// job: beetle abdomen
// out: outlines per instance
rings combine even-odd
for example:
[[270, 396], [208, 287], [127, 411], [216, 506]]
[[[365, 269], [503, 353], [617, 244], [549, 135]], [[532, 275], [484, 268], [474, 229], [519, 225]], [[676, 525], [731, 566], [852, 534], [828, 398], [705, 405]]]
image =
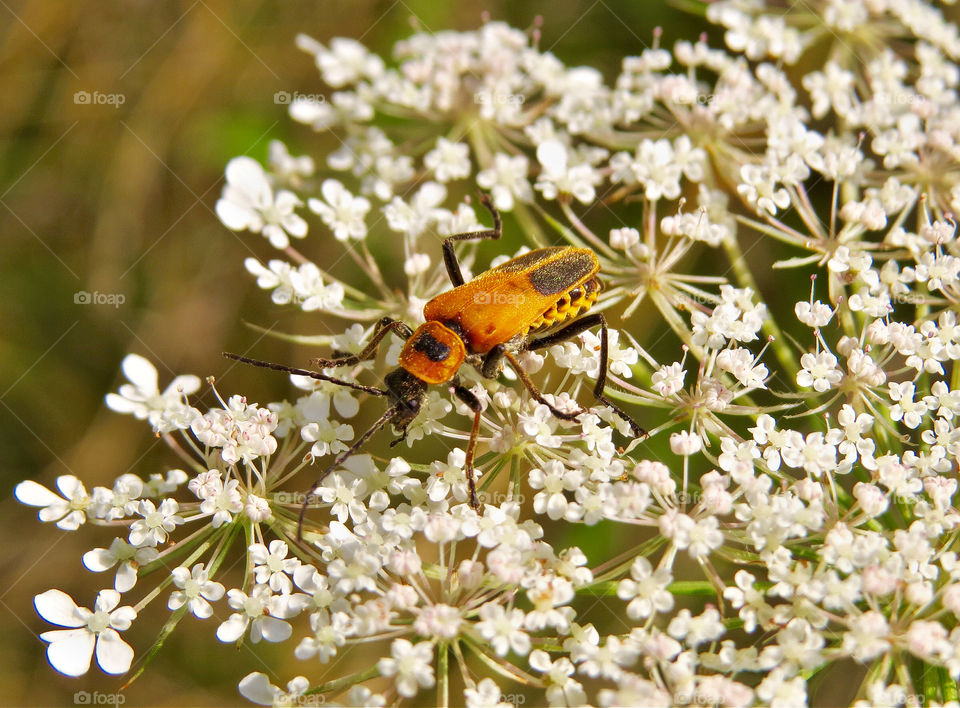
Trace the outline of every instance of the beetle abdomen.
[[596, 278], [592, 278], [579, 286], [562, 295], [554, 305], [545, 312], [531, 324], [527, 333], [545, 329], [573, 318], [590, 309], [596, 301], [601, 289], [601, 282]]

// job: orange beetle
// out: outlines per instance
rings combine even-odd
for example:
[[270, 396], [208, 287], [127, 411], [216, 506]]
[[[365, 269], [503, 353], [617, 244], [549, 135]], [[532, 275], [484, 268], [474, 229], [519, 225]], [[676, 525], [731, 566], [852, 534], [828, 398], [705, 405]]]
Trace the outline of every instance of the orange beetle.
[[[606, 319], [599, 313], [573, 319], [590, 308], [600, 293], [599, 260], [588, 248], [553, 247], [534, 250], [497, 266], [465, 283], [453, 247], [455, 241], [501, 238], [501, 218], [486, 193], [480, 199], [493, 216], [494, 229], [452, 235], [443, 241], [443, 258], [454, 288], [432, 299], [424, 307], [425, 322], [415, 330], [387, 316], [379, 321], [368, 345], [358, 354], [312, 361], [319, 368], [350, 366], [375, 357], [381, 342], [392, 330], [407, 339], [399, 358], [399, 367], [385, 376], [386, 389], [357, 384], [317, 372], [258, 360], [228, 353], [223, 356], [245, 363], [336, 383], [359, 391], [390, 398], [393, 403], [376, 422], [330, 465], [313, 485], [307, 499], [319, 488], [324, 478], [365, 443], [375, 432], [389, 422], [399, 429], [402, 440], [407, 428], [419, 413], [429, 385], [448, 384], [455, 395], [475, 413], [466, 455], [466, 471], [472, 508], [479, 509], [473, 464], [481, 414], [480, 401], [459, 381], [458, 370], [465, 362], [474, 366], [486, 379], [498, 376], [506, 358], [534, 399], [548, 407], [554, 417], [573, 421], [583, 410], [571, 413], [558, 410], [546, 400], [516, 360], [516, 353], [541, 349], [568, 340], [593, 327], [601, 327], [600, 367], [593, 395], [628, 423], [635, 438], [647, 433], [604, 394], [608, 362], [608, 339]], [[553, 328], [569, 320], [573, 321], [539, 338], [530, 335]], [[300, 512], [299, 539], [307, 501]]]

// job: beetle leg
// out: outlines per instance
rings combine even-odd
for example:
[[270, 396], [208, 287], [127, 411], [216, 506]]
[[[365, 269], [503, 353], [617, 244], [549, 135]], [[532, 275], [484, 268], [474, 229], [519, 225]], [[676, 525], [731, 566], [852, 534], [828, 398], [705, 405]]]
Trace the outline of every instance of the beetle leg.
[[494, 224], [493, 229], [474, 232], [469, 232], [452, 235], [445, 238], [442, 245], [444, 262], [450, 279], [454, 287], [459, 287], [465, 283], [455, 252], [453, 244], [458, 241], [465, 240], [490, 239], [495, 240], [501, 238], [501, 219], [499, 213], [494, 206], [489, 195], [485, 193], [480, 193], [480, 202], [489, 210], [493, 218]]
[[483, 358], [480, 368], [481, 375], [485, 378], [490, 379], [496, 378], [499, 374], [506, 349], [505, 345], [501, 343], [493, 347]]
[[605, 316], [601, 313], [595, 313], [580, 318], [554, 333], [528, 343], [526, 349], [533, 351], [566, 341], [593, 327], [599, 325], [601, 329], [601, 336], [600, 363], [598, 376], [594, 389], [594, 395], [596, 399], [608, 406], [622, 419], [627, 422], [630, 427], [634, 437], [645, 437], [648, 433], [617, 405], [607, 398], [604, 393], [608, 366], [608, 331]]
[[297, 528], [297, 541], [302, 541], [302, 529], [306, 511], [313, 495], [321, 486], [325, 478], [337, 467], [364, 445], [367, 440], [398, 413], [399, 403], [387, 409], [382, 416], [345, 451], [338, 456], [335, 460], [316, 480], [306, 495], [300, 509]]
[[547, 406], [551, 413], [556, 417], [562, 420], [567, 420], [571, 421], [576, 420], [579, 415], [584, 412], [582, 409], [574, 413], [570, 413], [561, 411], [548, 402], [513, 355], [508, 352], [504, 352], [504, 356], [508, 360], [520, 379], [531, 395], [537, 402]]
[[367, 345], [359, 354], [340, 356], [328, 359], [316, 358], [311, 360], [311, 364], [319, 368], [328, 368], [342, 366], [351, 366], [370, 359], [374, 357], [383, 338], [392, 331], [396, 331], [405, 339], [409, 339], [413, 333], [412, 329], [405, 324], [389, 317], [384, 317], [377, 323], [370, 341]]
[[482, 410], [480, 402], [472, 392], [460, 383], [458, 378], [453, 380], [454, 394], [474, 412], [474, 419], [465, 459], [465, 473], [467, 478], [469, 493], [469, 504], [475, 511], [480, 512], [480, 503], [476, 488], [475, 470], [473, 466]]

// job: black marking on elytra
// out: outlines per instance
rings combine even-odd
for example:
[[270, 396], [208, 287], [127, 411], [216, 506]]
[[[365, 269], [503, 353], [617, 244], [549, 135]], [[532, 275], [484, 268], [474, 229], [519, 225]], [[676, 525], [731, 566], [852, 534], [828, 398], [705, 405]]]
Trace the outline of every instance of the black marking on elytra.
[[413, 346], [414, 350], [425, 354], [430, 361], [439, 362], [445, 361], [451, 355], [451, 348], [447, 345], [441, 342], [428, 333], [423, 333], [416, 341]]
[[565, 250], [570, 247], [548, 247], [531, 251], [515, 258], [492, 269], [491, 272], [500, 272], [504, 273], [513, 272], [520, 272], [528, 269], [535, 264], [549, 258], [560, 251]]
[[596, 262], [589, 252], [574, 252], [563, 258], [548, 262], [530, 271], [528, 276], [531, 284], [541, 295], [554, 295], [568, 290], [596, 269]]

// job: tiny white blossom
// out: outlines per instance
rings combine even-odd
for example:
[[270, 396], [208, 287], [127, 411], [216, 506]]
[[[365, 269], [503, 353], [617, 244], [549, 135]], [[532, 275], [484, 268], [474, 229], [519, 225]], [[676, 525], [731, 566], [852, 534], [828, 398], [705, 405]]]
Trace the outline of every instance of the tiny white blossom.
[[134, 522], [130, 528], [129, 541], [132, 546], [156, 546], [165, 542], [168, 536], [176, 527], [184, 522], [183, 518], [178, 515], [179, 505], [175, 500], [167, 498], [163, 500], [159, 508], [150, 500], [141, 500], [137, 511], [143, 518]]
[[365, 197], [355, 197], [346, 190], [342, 183], [334, 179], [328, 179], [323, 182], [321, 189], [323, 200], [312, 198], [308, 200], [308, 205], [311, 210], [319, 215], [324, 222], [332, 231], [335, 238], [341, 241], [345, 241], [351, 238], [357, 240], [363, 239], [367, 234], [367, 227], [364, 219], [370, 208], [370, 203]]
[[103, 590], [98, 594], [93, 611], [77, 606], [69, 595], [54, 589], [35, 596], [34, 601], [37, 612], [47, 621], [69, 629], [46, 631], [39, 636], [42, 640], [48, 642], [47, 655], [52, 666], [58, 671], [69, 676], [80, 676], [88, 672], [94, 653], [101, 669], [110, 674], [123, 674], [129, 670], [134, 656], [134, 650], [121, 639], [118, 632], [128, 629], [138, 613], [130, 606], [119, 607], [120, 593], [114, 590]]
[[185, 403], [185, 397], [199, 390], [201, 382], [198, 377], [190, 375], [176, 376], [161, 394], [158, 387], [158, 373], [153, 364], [143, 357], [135, 354], [128, 354], [124, 359], [121, 366], [124, 374], [130, 383], [121, 385], [117, 394], [111, 393], [105, 397], [106, 405], [114, 411], [133, 414], [139, 420], [146, 419], [153, 427], [155, 432], [164, 433], [189, 427], [197, 412]]
[[275, 248], [283, 249], [289, 245], [289, 236], [304, 238], [307, 233], [307, 224], [293, 209], [303, 204], [292, 191], [280, 190], [275, 194], [261, 165], [250, 157], [236, 157], [229, 162], [226, 169], [226, 183], [221, 197], [216, 204], [216, 212], [223, 224], [233, 231], [249, 230], [255, 233], [262, 233]]
[[81, 481], [73, 475], [61, 475], [57, 480], [57, 486], [64, 497], [58, 495], [40, 484], [29, 480], [20, 483], [15, 487], [14, 494], [18, 501], [24, 504], [42, 508], [37, 517], [44, 522], [56, 521], [57, 528], [69, 531], [77, 530], [87, 519], [86, 511], [92, 502]]
[[409, 698], [417, 694], [420, 688], [431, 688], [435, 682], [433, 668], [431, 664], [434, 651], [433, 645], [429, 642], [421, 642], [414, 644], [405, 639], [400, 638], [393, 641], [391, 645], [391, 658], [381, 658], [377, 664], [381, 675], [389, 677], [394, 676], [397, 691], [401, 696]]
[[200, 619], [209, 618], [213, 613], [213, 609], [210, 603], [220, 600], [224, 596], [225, 588], [221, 583], [210, 580], [208, 572], [201, 563], [197, 563], [189, 570], [183, 566], [177, 567], [171, 572], [174, 584], [178, 589], [171, 594], [167, 605], [170, 610], [176, 610], [185, 605], [193, 615]]

